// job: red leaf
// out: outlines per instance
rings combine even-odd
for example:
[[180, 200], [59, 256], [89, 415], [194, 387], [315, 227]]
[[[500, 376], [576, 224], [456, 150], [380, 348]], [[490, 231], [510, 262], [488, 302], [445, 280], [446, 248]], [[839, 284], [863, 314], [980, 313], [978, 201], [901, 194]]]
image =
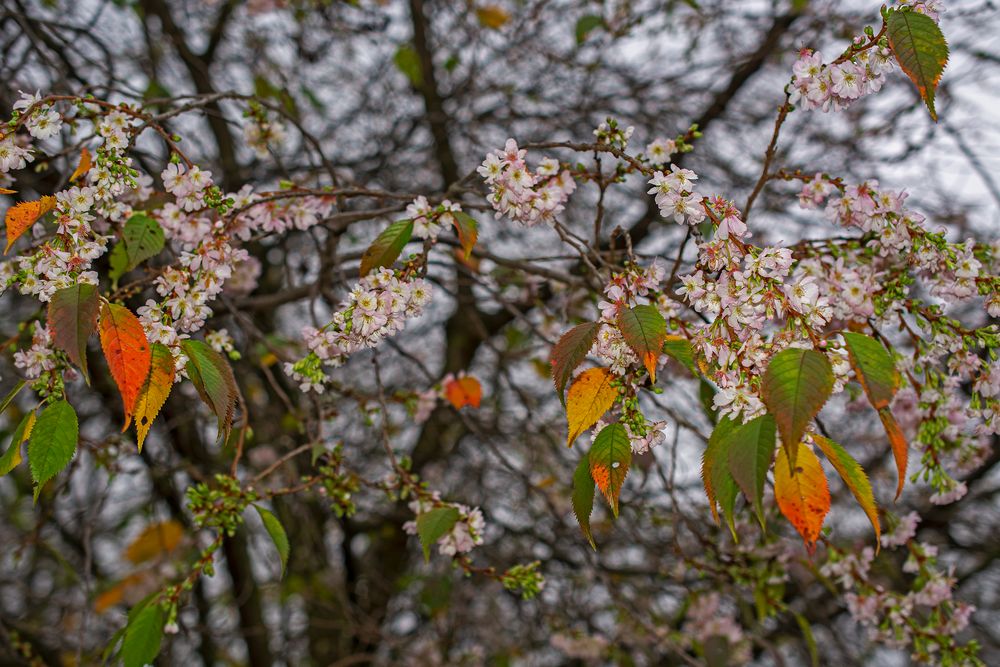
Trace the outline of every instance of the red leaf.
[[108, 362], [109, 368], [122, 397], [125, 416], [124, 431], [131, 422], [137, 399], [149, 373], [152, 353], [143, 328], [136, 316], [123, 306], [104, 302], [101, 308], [99, 326], [101, 345]]
[[478, 409], [480, 405], [482, 394], [482, 390], [480, 382], [474, 377], [469, 376], [466, 376], [455, 379], [448, 380], [444, 385], [445, 395], [447, 399], [457, 410], [468, 405]]

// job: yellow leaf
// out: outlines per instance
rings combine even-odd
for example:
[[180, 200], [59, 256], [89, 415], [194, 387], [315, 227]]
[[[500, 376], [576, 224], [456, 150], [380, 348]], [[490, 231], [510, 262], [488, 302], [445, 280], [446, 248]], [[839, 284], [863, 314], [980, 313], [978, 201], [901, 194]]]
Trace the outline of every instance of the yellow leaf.
[[92, 164], [90, 152], [86, 147], [82, 148], [80, 158], [76, 168], [68, 181], [73, 182], [87, 173], [90, 169]]
[[167, 347], [155, 342], [152, 346], [152, 353], [150, 371], [136, 401], [134, 418], [136, 426], [138, 448], [140, 452], [152, 424], [166, 400], [173, 386], [175, 369], [173, 356]]
[[490, 29], [497, 30], [504, 26], [510, 20], [510, 16], [502, 7], [495, 5], [485, 5], [476, 9], [476, 15], [481, 25]]
[[5, 195], [16, 194], [16, 191], [8, 188], [0, 187], [0, 195]]
[[7, 253], [15, 241], [37, 221], [40, 217], [54, 208], [57, 200], [52, 196], [43, 196], [38, 200], [19, 203], [7, 210], [5, 218], [7, 243], [4, 253]]
[[566, 405], [568, 425], [567, 445], [571, 446], [577, 437], [596, 423], [613, 406], [618, 394], [618, 389], [610, 384], [616, 376], [605, 368], [593, 368], [584, 371], [574, 380], [568, 392]]
[[827, 481], [818, 458], [809, 446], [796, 443], [795, 470], [791, 469], [785, 447], [779, 448], [774, 468], [774, 482], [775, 496], [779, 509], [801, 535], [810, 554], [814, 553], [816, 543], [825, 518], [830, 508], [831, 502]]
[[177, 522], [173, 520], [163, 522], [150, 525], [134, 540], [130, 543], [126, 550], [125, 555], [130, 562], [137, 564], [156, 558], [162, 554], [171, 552], [178, 547], [183, 536], [183, 527]]

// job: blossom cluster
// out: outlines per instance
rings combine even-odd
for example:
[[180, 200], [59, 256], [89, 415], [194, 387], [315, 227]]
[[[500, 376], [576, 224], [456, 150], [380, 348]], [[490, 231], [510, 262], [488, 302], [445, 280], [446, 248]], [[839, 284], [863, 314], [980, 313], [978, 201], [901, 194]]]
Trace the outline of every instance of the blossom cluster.
[[[479, 508], [473, 508], [457, 503], [443, 503], [436, 492], [425, 498], [413, 500], [409, 504], [409, 508], [417, 517], [433, 509], [444, 505], [455, 508], [459, 514], [458, 520], [449, 532], [440, 537], [437, 541], [438, 550], [441, 555], [450, 557], [469, 552], [475, 547], [483, 543], [485, 528], [485, 521]], [[406, 533], [412, 535], [418, 534], [417, 523], [413, 520], [405, 523], [403, 527]]]
[[382, 339], [393, 335], [404, 328], [407, 319], [419, 316], [432, 295], [428, 281], [418, 277], [398, 275], [390, 269], [383, 267], [360, 280], [341, 304], [329, 323], [323, 328], [305, 327], [302, 333], [311, 354], [295, 363], [286, 363], [285, 370], [300, 386], [303, 391], [314, 390], [322, 393], [326, 378], [322, 365], [334, 367], [341, 365], [351, 355], [360, 350], [377, 346]]
[[514, 139], [508, 139], [503, 150], [491, 152], [477, 170], [491, 189], [488, 198], [498, 217], [506, 216], [527, 226], [532, 226], [542, 222], [552, 222], [557, 214], [563, 210], [570, 195], [576, 189], [576, 184], [569, 171], [562, 169], [558, 161], [552, 158], [543, 158], [534, 172], [530, 170], [525, 160], [527, 151], [519, 148]]
[[655, 195], [655, 201], [663, 218], [672, 218], [677, 224], [699, 225], [706, 218], [706, 213], [702, 205], [703, 197], [695, 192], [693, 182], [698, 179], [693, 171], [681, 168], [672, 163], [670, 172], [657, 171], [649, 182], [653, 187], [647, 193]]
[[[892, 69], [892, 54], [888, 46], [878, 46], [855, 54], [849, 58], [825, 64], [821, 52], [803, 48], [793, 68], [794, 75], [790, 87], [789, 101], [807, 110], [820, 109], [825, 112], [845, 109], [861, 97], [878, 92], [885, 82], [885, 74]], [[865, 36], [859, 36], [854, 43], [859, 46], [865, 42]]]

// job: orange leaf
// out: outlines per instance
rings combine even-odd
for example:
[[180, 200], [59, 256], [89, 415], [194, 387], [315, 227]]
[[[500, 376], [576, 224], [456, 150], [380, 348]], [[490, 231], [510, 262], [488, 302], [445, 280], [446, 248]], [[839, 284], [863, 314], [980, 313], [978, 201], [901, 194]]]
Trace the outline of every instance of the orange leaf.
[[37, 221], [40, 217], [54, 208], [57, 200], [52, 196], [43, 196], [39, 200], [22, 202], [8, 209], [5, 217], [7, 244], [4, 253], [7, 253], [15, 241]]
[[894, 499], [898, 499], [904, 487], [908, 461], [908, 444], [899, 426], [889, 408], [883, 408], [877, 411], [886, 431], [893, 453], [897, 467], [898, 481], [896, 494]]
[[474, 377], [468, 376], [465, 376], [447, 381], [444, 386], [446, 399], [458, 410], [467, 405], [476, 408], [480, 406], [482, 394], [482, 390], [480, 382]]
[[0, 195], [5, 195], [16, 194], [16, 191], [8, 188], [0, 187]]
[[613, 406], [618, 394], [618, 389], [610, 383], [616, 378], [607, 368], [592, 368], [584, 371], [575, 379], [568, 392], [566, 405], [568, 425], [567, 445], [571, 446], [577, 437], [596, 423]]
[[74, 182], [79, 178], [84, 175], [90, 170], [92, 163], [90, 152], [86, 147], [82, 148], [80, 158], [77, 167], [69, 179], [70, 182]]
[[775, 497], [780, 511], [793, 525], [802, 537], [809, 553], [813, 553], [825, 518], [831, 506], [831, 501], [827, 481], [818, 458], [810, 447], [797, 442], [796, 467], [791, 471], [785, 447], [779, 448], [774, 469], [774, 481]]
[[152, 424], [166, 400], [173, 386], [175, 372], [175, 368], [173, 356], [167, 347], [159, 343], [152, 343], [152, 350], [150, 371], [137, 399], [135, 409], [135, 416], [138, 448], [140, 452]]
[[125, 416], [123, 431], [129, 427], [139, 394], [149, 373], [152, 353], [143, 328], [136, 316], [123, 306], [104, 302], [101, 308], [99, 326], [100, 341], [112, 375], [122, 397]]
[[173, 520], [152, 524], [145, 529], [130, 543], [125, 552], [125, 557], [134, 564], [139, 564], [156, 558], [162, 554], [172, 552], [179, 546], [183, 536], [183, 527], [177, 522]]

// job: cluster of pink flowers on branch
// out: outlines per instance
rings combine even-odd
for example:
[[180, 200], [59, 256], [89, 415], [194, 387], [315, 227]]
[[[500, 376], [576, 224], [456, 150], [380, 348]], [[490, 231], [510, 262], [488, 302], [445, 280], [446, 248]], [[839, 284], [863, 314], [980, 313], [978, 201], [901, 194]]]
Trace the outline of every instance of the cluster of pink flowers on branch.
[[552, 222], [557, 214], [563, 210], [570, 194], [576, 189], [576, 184], [569, 171], [561, 168], [560, 163], [551, 157], [542, 159], [535, 171], [530, 170], [525, 160], [527, 151], [519, 148], [514, 139], [508, 139], [504, 149], [489, 153], [477, 171], [490, 187], [489, 200], [496, 212], [497, 217], [504, 216], [528, 226], [532, 226], [541, 222]]

